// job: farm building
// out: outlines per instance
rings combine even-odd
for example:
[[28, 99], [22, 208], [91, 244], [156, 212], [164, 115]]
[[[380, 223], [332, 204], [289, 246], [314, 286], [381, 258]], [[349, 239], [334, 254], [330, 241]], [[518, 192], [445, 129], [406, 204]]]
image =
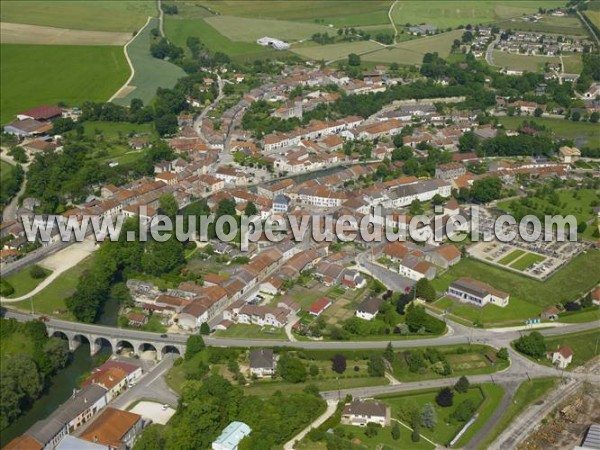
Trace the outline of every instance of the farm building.
[[256, 41], [258, 45], [265, 46], [272, 46], [274, 49], [279, 50], [285, 50], [289, 49], [290, 45], [290, 44], [281, 40], [274, 38], [268, 37], [264, 37], [260, 38]]

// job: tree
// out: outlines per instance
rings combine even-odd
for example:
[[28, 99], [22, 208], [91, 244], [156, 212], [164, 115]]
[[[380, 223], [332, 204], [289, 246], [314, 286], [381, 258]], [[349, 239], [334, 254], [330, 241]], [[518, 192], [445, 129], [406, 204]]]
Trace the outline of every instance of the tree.
[[459, 138], [459, 142], [458, 146], [459, 152], [472, 152], [477, 150], [479, 142], [476, 135], [471, 131], [467, 131]]
[[394, 422], [394, 424], [391, 431], [391, 435], [393, 440], [397, 440], [400, 439], [401, 435], [401, 433], [400, 426], [398, 422]]
[[313, 364], [311, 364], [309, 368], [309, 372], [310, 376], [315, 377], [319, 375], [319, 368], [317, 365]]
[[167, 216], [171, 218], [175, 217], [179, 209], [179, 206], [173, 194], [162, 194], [159, 199], [159, 210], [162, 214]]
[[204, 340], [203, 340], [202, 336], [198, 335], [192, 335], [187, 339], [186, 346], [186, 350], [184, 356], [184, 360], [189, 360], [197, 354], [204, 350], [205, 346]]
[[158, 134], [162, 137], [173, 134], [177, 131], [178, 123], [176, 114], [171, 113], [160, 116], [155, 119], [155, 128]]
[[454, 386], [454, 388], [458, 393], [462, 393], [466, 392], [469, 388], [470, 384], [466, 376], [461, 376]]
[[506, 361], [509, 359], [509, 354], [507, 348], [501, 348], [497, 353], [496, 355], [498, 358], [503, 360]]
[[442, 407], [449, 407], [453, 405], [453, 397], [454, 393], [453, 392], [450, 388], [446, 387], [440, 390], [437, 395], [435, 400], [438, 405]]
[[543, 110], [541, 108], [537, 107], [534, 111], [534, 116], [537, 117], [541, 117], [543, 113]]
[[414, 199], [411, 204], [409, 210], [410, 215], [414, 216], [419, 215], [424, 213], [423, 208], [421, 203], [419, 199]]
[[159, 276], [170, 272], [184, 264], [185, 260], [182, 244], [173, 236], [165, 242], [149, 241], [145, 246], [144, 253], [141, 262], [144, 272], [152, 275]]
[[590, 116], [590, 122], [595, 123], [597, 123], [600, 119], [600, 114], [598, 111], [594, 111]]
[[426, 403], [423, 408], [421, 412], [421, 424], [428, 429], [433, 430], [437, 423], [437, 415], [434, 406], [430, 403]]
[[502, 189], [502, 181], [497, 177], [486, 178], [477, 180], [473, 183], [470, 193], [471, 197], [476, 201], [480, 203], [487, 203], [500, 198]]
[[420, 435], [418, 427], [414, 427], [411, 433], [411, 441], [414, 442], [419, 442], [420, 440]]
[[385, 375], [385, 365], [382, 357], [376, 354], [372, 354], [369, 359], [368, 363], [367, 363], [369, 375], [375, 377], [381, 377]]
[[382, 426], [377, 423], [372, 422], [368, 422], [366, 426], [365, 433], [366, 436], [372, 438], [378, 435], [379, 429]]
[[575, 122], [579, 121], [581, 118], [581, 113], [577, 111], [576, 111], [572, 113], [570, 119]]
[[431, 283], [427, 278], [421, 278], [416, 284], [417, 296], [423, 299], [428, 302], [433, 302], [436, 298], [436, 293], [435, 289]]
[[388, 345], [387, 345], [385, 350], [383, 356], [388, 362], [393, 363], [394, 359], [394, 350], [392, 345], [391, 342], [388, 342]]
[[287, 381], [294, 383], [300, 383], [306, 381], [307, 376], [306, 369], [304, 365], [300, 359], [290, 356], [286, 354], [286, 355], [281, 356], [278, 365], [278, 370], [281, 377]]
[[352, 53], [348, 55], [348, 64], [351, 66], [360, 66], [361, 64], [361, 60], [360, 56], [354, 53]]
[[336, 354], [332, 359], [332, 370], [339, 374], [341, 374], [346, 371], [347, 363], [346, 359], [343, 355], [339, 354]]
[[450, 417], [460, 422], [467, 422], [472, 417], [475, 412], [477, 408], [476, 404], [474, 403], [472, 399], [466, 399], [458, 405]]
[[136, 441], [133, 450], [163, 450], [165, 447], [165, 439], [163, 435], [163, 429], [161, 425], [152, 424], [146, 427], [141, 435]]
[[539, 358], [544, 356], [546, 352], [546, 346], [543, 335], [538, 332], [533, 332], [529, 334], [522, 336], [515, 342], [515, 348], [520, 352], [535, 358]]
[[250, 201], [251, 202], [248, 202], [245, 208], [244, 214], [249, 217], [258, 215], [258, 210], [254, 203]]
[[29, 272], [31, 277], [35, 279], [41, 279], [46, 277], [47, 275], [46, 271], [43, 268], [36, 264], [35, 264], [30, 267]]
[[203, 335], [209, 335], [210, 333], [210, 327], [208, 323], [207, 322], [203, 322], [200, 327], [200, 334]]

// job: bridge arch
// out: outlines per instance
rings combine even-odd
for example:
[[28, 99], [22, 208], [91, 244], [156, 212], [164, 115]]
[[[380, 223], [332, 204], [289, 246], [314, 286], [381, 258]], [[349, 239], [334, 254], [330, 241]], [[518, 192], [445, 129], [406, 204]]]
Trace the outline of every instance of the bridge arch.
[[115, 353], [119, 353], [123, 351], [124, 349], [127, 353], [131, 352], [132, 354], [135, 353], [135, 347], [130, 341], [126, 340], [119, 340], [116, 345], [115, 349]]
[[156, 358], [160, 358], [161, 356], [162, 355], [158, 353], [156, 346], [151, 343], [144, 342], [139, 344], [138, 349], [138, 353], [141, 358], [145, 352], [154, 352], [154, 354]]
[[162, 348], [161, 352], [162, 356], [167, 355], [165, 354], [173, 353], [179, 355], [181, 355], [180, 349], [173, 345], [164, 345]]
[[61, 331], [57, 330], [51, 334], [51, 337], [56, 337], [64, 340], [69, 341], [69, 338], [67, 334]]
[[102, 348], [106, 348], [110, 349], [110, 352], [113, 353], [114, 351], [113, 346], [109, 339], [108, 339], [104, 337], [97, 337], [94, 341], [94, 346], [92, 354], [94, 354], [101, 350]]

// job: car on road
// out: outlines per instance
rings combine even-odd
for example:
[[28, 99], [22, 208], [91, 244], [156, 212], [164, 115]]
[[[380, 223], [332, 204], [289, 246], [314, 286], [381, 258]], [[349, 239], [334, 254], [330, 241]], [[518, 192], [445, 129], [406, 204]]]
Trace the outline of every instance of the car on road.
[[162, 338], [166, 338], [169, 336], [166, 334], [161, 334], [160, 337]]

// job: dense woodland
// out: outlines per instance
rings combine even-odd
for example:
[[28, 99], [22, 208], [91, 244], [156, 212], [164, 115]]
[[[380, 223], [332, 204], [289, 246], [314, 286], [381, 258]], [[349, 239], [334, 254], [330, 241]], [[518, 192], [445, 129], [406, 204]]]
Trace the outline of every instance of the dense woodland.
[[69, 356], [67, 345], [62, 339], [48, 336], [45, 325], [39, 321], [18, 322], [14, 319], [0, 319], [0, 337], [2, 341], [2, 351], [0, 355], [2, 367], [0, 374], [0, 429], [4, 429], [29, 408], [47, 386], [51, 376], [67, 364]]

